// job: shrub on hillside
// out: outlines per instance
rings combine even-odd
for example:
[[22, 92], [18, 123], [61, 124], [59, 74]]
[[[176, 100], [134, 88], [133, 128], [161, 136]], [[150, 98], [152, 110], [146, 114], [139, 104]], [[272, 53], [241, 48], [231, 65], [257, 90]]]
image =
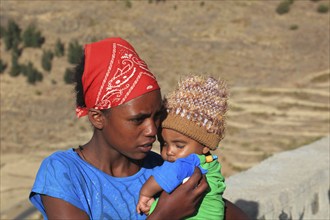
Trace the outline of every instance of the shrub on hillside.
[[36, 82], [44, 80], [43, 79], [43, 75], [38, 70], [34, 68], [33, 64], [30, 62], [26, 65], [22, 65], [22, 71], [23, 75], [27, 77], [27, 82], [31, 84], [35, 84]]
[[12, 49], [12, 54], [16, 54], [14, 55], [18, 57], [17, 58], [21, 56], [22, 52], [22, 49], [17, 46], [19, 45], [14, 45]]
[[296, 30], [300, 27], [298, 25], [294, 24], [292, 25], [290, 25], [289, 29], [292, 30]]
[[50, 71], [52, 67], [53, 54], [52, 51], [48, 50], [43, 50], [42, 58], [41, 60], [42, 68], [47, 71]]
[[74, 70], [70, 68], [67, 68], [65, 71], [64, 78], [64, 82], [67, 84], [72, 84], [74, 81]]
[[322, 4], [320, 4], [317, 9], [317, 12], [322, 13], [327, 13], [329, 9], [330, 8], [326, 5]]
[[165, 2], [167, 0], [150, 0], [147, 2], [152, 3], [154, 1], [157, 3], [161, 2]]
[[55, 51], [54, 49], [55, 56], [60, 57], [62, 57], [64, 54], [65, 50], [64, 45], [59, 38], [56, 42], [55, 47]]
[[7, 67], [7, 64], [5, 63], [0, 59], [0, 74], [4, 72]]
[[77, 64], [80, 60], [83, 53], [83, 47], [79, 44], [77, 40], [74, 40], [69, 43], [68, 54], [68, 62], [72, 64]]
[[41, 34], [41, 33], [36, 27], [34, 24], [30, 24], [27, 28], [23, 33], [23, 37], [22, 35], [24, 46], [27, 47], [33, 47], [37, 48], [41, 47], [45, 40], [45, 39]]
[[132, 2], [129, 0], [125, 0], [125, 6], [128, 8], [132, 8]]
[[4, 38], [3, 37], [5, 34], [6, 33], [6, 29], [1, 25], [0, 26], [0, 38]]
[[290, 6], [293, 2], [293, 0], [285, 0], [281, 2], [276, 9], [276, 12], [281, 15], [289, 12], [290, 10]]
[[21, 30], [20, 28], [15, 21], [9, 19], [7, 27], [7, 31], [5, 31], [4, 36], [4, 41], [6, 50], [9, 50], [13, 48], [14, 47], [18, 47], [19, 44], [21, 40], [20, 33], [21, 35]]
[[12, 64], [9, 74], [11, 75], [9, 76], [15, 77], [19, 75], [20, 75], [20, 73], [21, 69], [19, 64], [17, 63], [19, 62], [12, 62]]
[[19, 75], [21, 71], [21, 67], [18, 62], [18, 56], [13, 50], [12, 55], [12, 63], [11, 68], [9, 72], [10, 76], [11, 76], [15, 77]]

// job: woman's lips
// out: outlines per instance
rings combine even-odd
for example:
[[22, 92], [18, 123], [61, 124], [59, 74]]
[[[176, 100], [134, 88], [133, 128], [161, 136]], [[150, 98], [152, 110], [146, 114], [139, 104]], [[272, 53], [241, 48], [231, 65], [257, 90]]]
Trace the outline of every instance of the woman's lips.
[[143, 145], [138, 148], [143, 152], [149, 152], [152, 148], [152, 144], [145, 144], [147, 145]]

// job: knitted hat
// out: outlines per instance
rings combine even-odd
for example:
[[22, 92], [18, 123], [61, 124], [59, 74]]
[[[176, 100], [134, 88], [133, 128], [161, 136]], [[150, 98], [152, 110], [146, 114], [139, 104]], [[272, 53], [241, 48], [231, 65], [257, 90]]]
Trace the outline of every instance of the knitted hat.
[[224, 81], [215, 79], [211, 77], [194, 76], [190, 76], [178, 83], [178, 88], [167, 96], [165, 102], [165, 106], [167, 110], [167, 115], [162, 123], [162, 127], [175, 130], [206, 146], [212, 150], [215, 150], [218, 146], [219, 142], [223, 139], [225, 128], [225, 114], [227, 110], [227, 101], [228, 97], [226, 85]]

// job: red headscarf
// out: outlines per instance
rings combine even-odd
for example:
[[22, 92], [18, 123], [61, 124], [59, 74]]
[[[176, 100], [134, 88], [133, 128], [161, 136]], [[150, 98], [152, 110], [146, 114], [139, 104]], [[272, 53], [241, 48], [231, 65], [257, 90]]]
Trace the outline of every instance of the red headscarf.
[[151, 91], [160, 89], [155, 77], [149, 70], [146, 63], [140, 58], [132, 46], [126, 41], [120, 38], [108, 38], [101, 41], [85, 45], [85, 65], [82, 80], [86, 107], [81, 107], [77, 106], [76, 111], [77, 116], [80, 117], [87, 115], [89, 109], [93, 108], [101, 110], [111, 108], [122, 104], [128, 101]]

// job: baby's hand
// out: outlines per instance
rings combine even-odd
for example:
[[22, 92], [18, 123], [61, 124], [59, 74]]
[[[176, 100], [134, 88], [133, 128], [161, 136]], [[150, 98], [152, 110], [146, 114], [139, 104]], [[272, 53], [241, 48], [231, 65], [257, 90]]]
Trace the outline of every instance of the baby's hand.
[[141, 195], [140, 196], [136, 209], [139, 214], [141, 214], [141, 212], [147, 215], [149, 214], [150, 208], [153, 202], [154, 202], [154, 198], [153, 197], [149, 197]]

